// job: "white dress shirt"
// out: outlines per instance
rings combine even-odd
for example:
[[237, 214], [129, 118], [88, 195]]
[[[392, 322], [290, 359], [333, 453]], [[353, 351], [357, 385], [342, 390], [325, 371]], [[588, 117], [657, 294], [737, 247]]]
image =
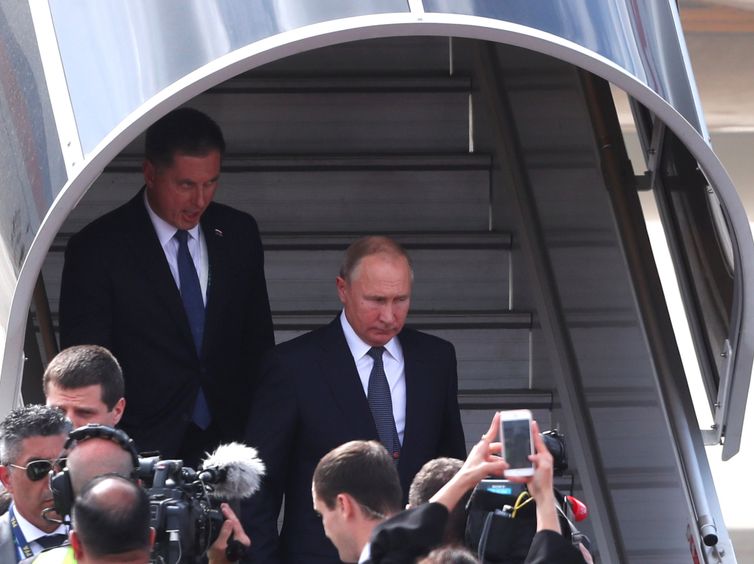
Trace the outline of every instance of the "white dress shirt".
[[52, 534], [62, 534], [67, 536], [68, 530], [66, 526], [61, 524], [52, 532], [48, 533], [41, 530], [31, 523], [14, 507], [14, 515], [21, 531], [34, 556], [41, 552], [44, 547], [35, 541], [41, 537], [42, 537]]
[[[177, 286], [180, 290], [180, 280], [177, 261], [177, 256], [179, 244], [175, 236], [177, 228], [168, 223], [156, 214], [149, 204], [145, 190], [144, 197], [145, 205]], [[188, 231], [189, 235], [187, 244], [199, 278], [203, 300], [206, 306], [207, 299], [208, 275], [209, 266], [206, 242], [199, 223], [193, 228]]]
[[[398, 338], [393, 338], [383, 346], [387, 350], [383, 354], [383, 364], [390, 389], [394, 418], [400, 442], [403, 444], [406, 414], [406, 398], [405, 367], [402, 349]], [[344, 311], [340, 316], [341, 325], [348, 345], [355, 362], [365, 395], [368, 398], [368, 387], [370, 374], [375, 361], [367, 353], [372, 347], [361, 339], [355, 332], [348, 321]]]

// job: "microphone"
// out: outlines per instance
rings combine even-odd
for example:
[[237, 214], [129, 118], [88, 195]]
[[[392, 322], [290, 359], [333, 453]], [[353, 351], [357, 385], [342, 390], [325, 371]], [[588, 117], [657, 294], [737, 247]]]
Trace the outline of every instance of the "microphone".
[[584, 503], [575, 497], [570, 495], [565, 496], [567, 502], [569, 506], [573, 512], [575, 521], [579, 522], [587, 518], [589, 513], [588, 508]]
[[202, 469], [198, 474], [198, 479], [205, 483], [213, 485], [213, 490], [210, 494], [213, 498], [227, 500], [245, 499], [252, 496], [260, 487], [261, 479], [265, 474], [266, 468], [263, 462], [258, 456], [256, 449], [237, 442], [221, 445], [202, 462]]

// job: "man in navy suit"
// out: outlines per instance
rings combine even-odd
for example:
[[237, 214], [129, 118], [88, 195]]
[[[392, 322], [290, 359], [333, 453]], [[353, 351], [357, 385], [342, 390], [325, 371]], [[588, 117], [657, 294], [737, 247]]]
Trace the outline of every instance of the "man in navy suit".
[[[256, 563], [338, 563], [337, 552], [324, 534], [322, 524], [311, 507], [312, 472], [322, 456], [335, 447], [351, 440], [380, 440], [395, 461], [405, 497], [412, 478], [426, 461], [439, 456], [465, 458], [465, 445], [457, 400], [456, 354], [450, 342], [403, 327], [409, 310], [413, 274], [408, 256], [399, 245], [387, 237], [367, 237], [354, 242], [347, 251], [336, 284], [343, 311], [331, 324], [276, 347], [266, 360], [259, 389], [255, 394], [246, 437], [247, 444], [257, 447], [268, 468], [261, 490], [243, 506], [243, 524], [252, 539], [251, 558]], [[277, 521], [283, 495], [286, 505], [282, 533], [278, 536]]]
[[145, 186], [131, 201], [93, 222], [69, 241], [61, 285], [60, 328], [62, 347], [93, 343], [110, 349], [122, 366], [128, 407], [119, 423], [141, 450], [159, 450], [164, 457], [181, 459], [194, 466], [203, 452], [225, 442], [242, 438], [260, 357], [275, 344], [263, 265], [263, 252], [257, 225], [252, 216], [212, 201], [218, 184], [225, 144], [221, 130], [208, 116], [194, 109], [182, 108], [168, 114], [147, 129], [143, 170]]

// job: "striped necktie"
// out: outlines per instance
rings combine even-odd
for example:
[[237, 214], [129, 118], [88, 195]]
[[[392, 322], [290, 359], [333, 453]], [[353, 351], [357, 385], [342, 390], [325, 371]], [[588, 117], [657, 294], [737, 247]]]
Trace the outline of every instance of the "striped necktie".
[[393, 415], [391, 394], [384, 368], [382, 355], [385, 351], [384, 347], [373, 347], [367, 353], [374, 361], [368, 384], [368, 401], [380, 440], [396, 462], [399, 458], [401, 447]]

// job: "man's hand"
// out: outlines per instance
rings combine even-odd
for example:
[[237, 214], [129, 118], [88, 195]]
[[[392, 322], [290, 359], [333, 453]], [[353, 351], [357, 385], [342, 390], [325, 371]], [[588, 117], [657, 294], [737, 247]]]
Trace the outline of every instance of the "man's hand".
[[249, 538], [246, 534], [238, 518], [227, 503], [221, 503], [221, 510], [225, 519], [218, 536], [207, 552], [209, 564], [225, 564], [231, 562], [228, 558], [226, 552], [229, 540], [232, 534], [234, 540], [240, 542], [246, 549], [252, 544]]
[[431, 502], [443, 503], [450, 512], [466, 492], [476, 486], [478, 482], [490, 475], [501, 476], [508, 465], [503, 459], [498, 456], [502, 448], [501, 443], [496, 441], [498, 431], [500, 414], [496, 412], [491, 422], [489, 430], [483, 435], [481, 439], [472, 449], [462, 467], [457, 474], [430, 499]]
[[528, 457], [533, 464], [535, 473], [530, 477], [505, 477], [511, 482], [526, 482], [530, 494], [536, 503], [537, 511], [537, 531], [548, 529], [560, 533], [560, 526], [555, 505], [556, 501], [553, 490], [553, 457], [547, 448], [541, 435], [536, 421], [531, 422], [531, 431], [534, 442], [535, 454]]

